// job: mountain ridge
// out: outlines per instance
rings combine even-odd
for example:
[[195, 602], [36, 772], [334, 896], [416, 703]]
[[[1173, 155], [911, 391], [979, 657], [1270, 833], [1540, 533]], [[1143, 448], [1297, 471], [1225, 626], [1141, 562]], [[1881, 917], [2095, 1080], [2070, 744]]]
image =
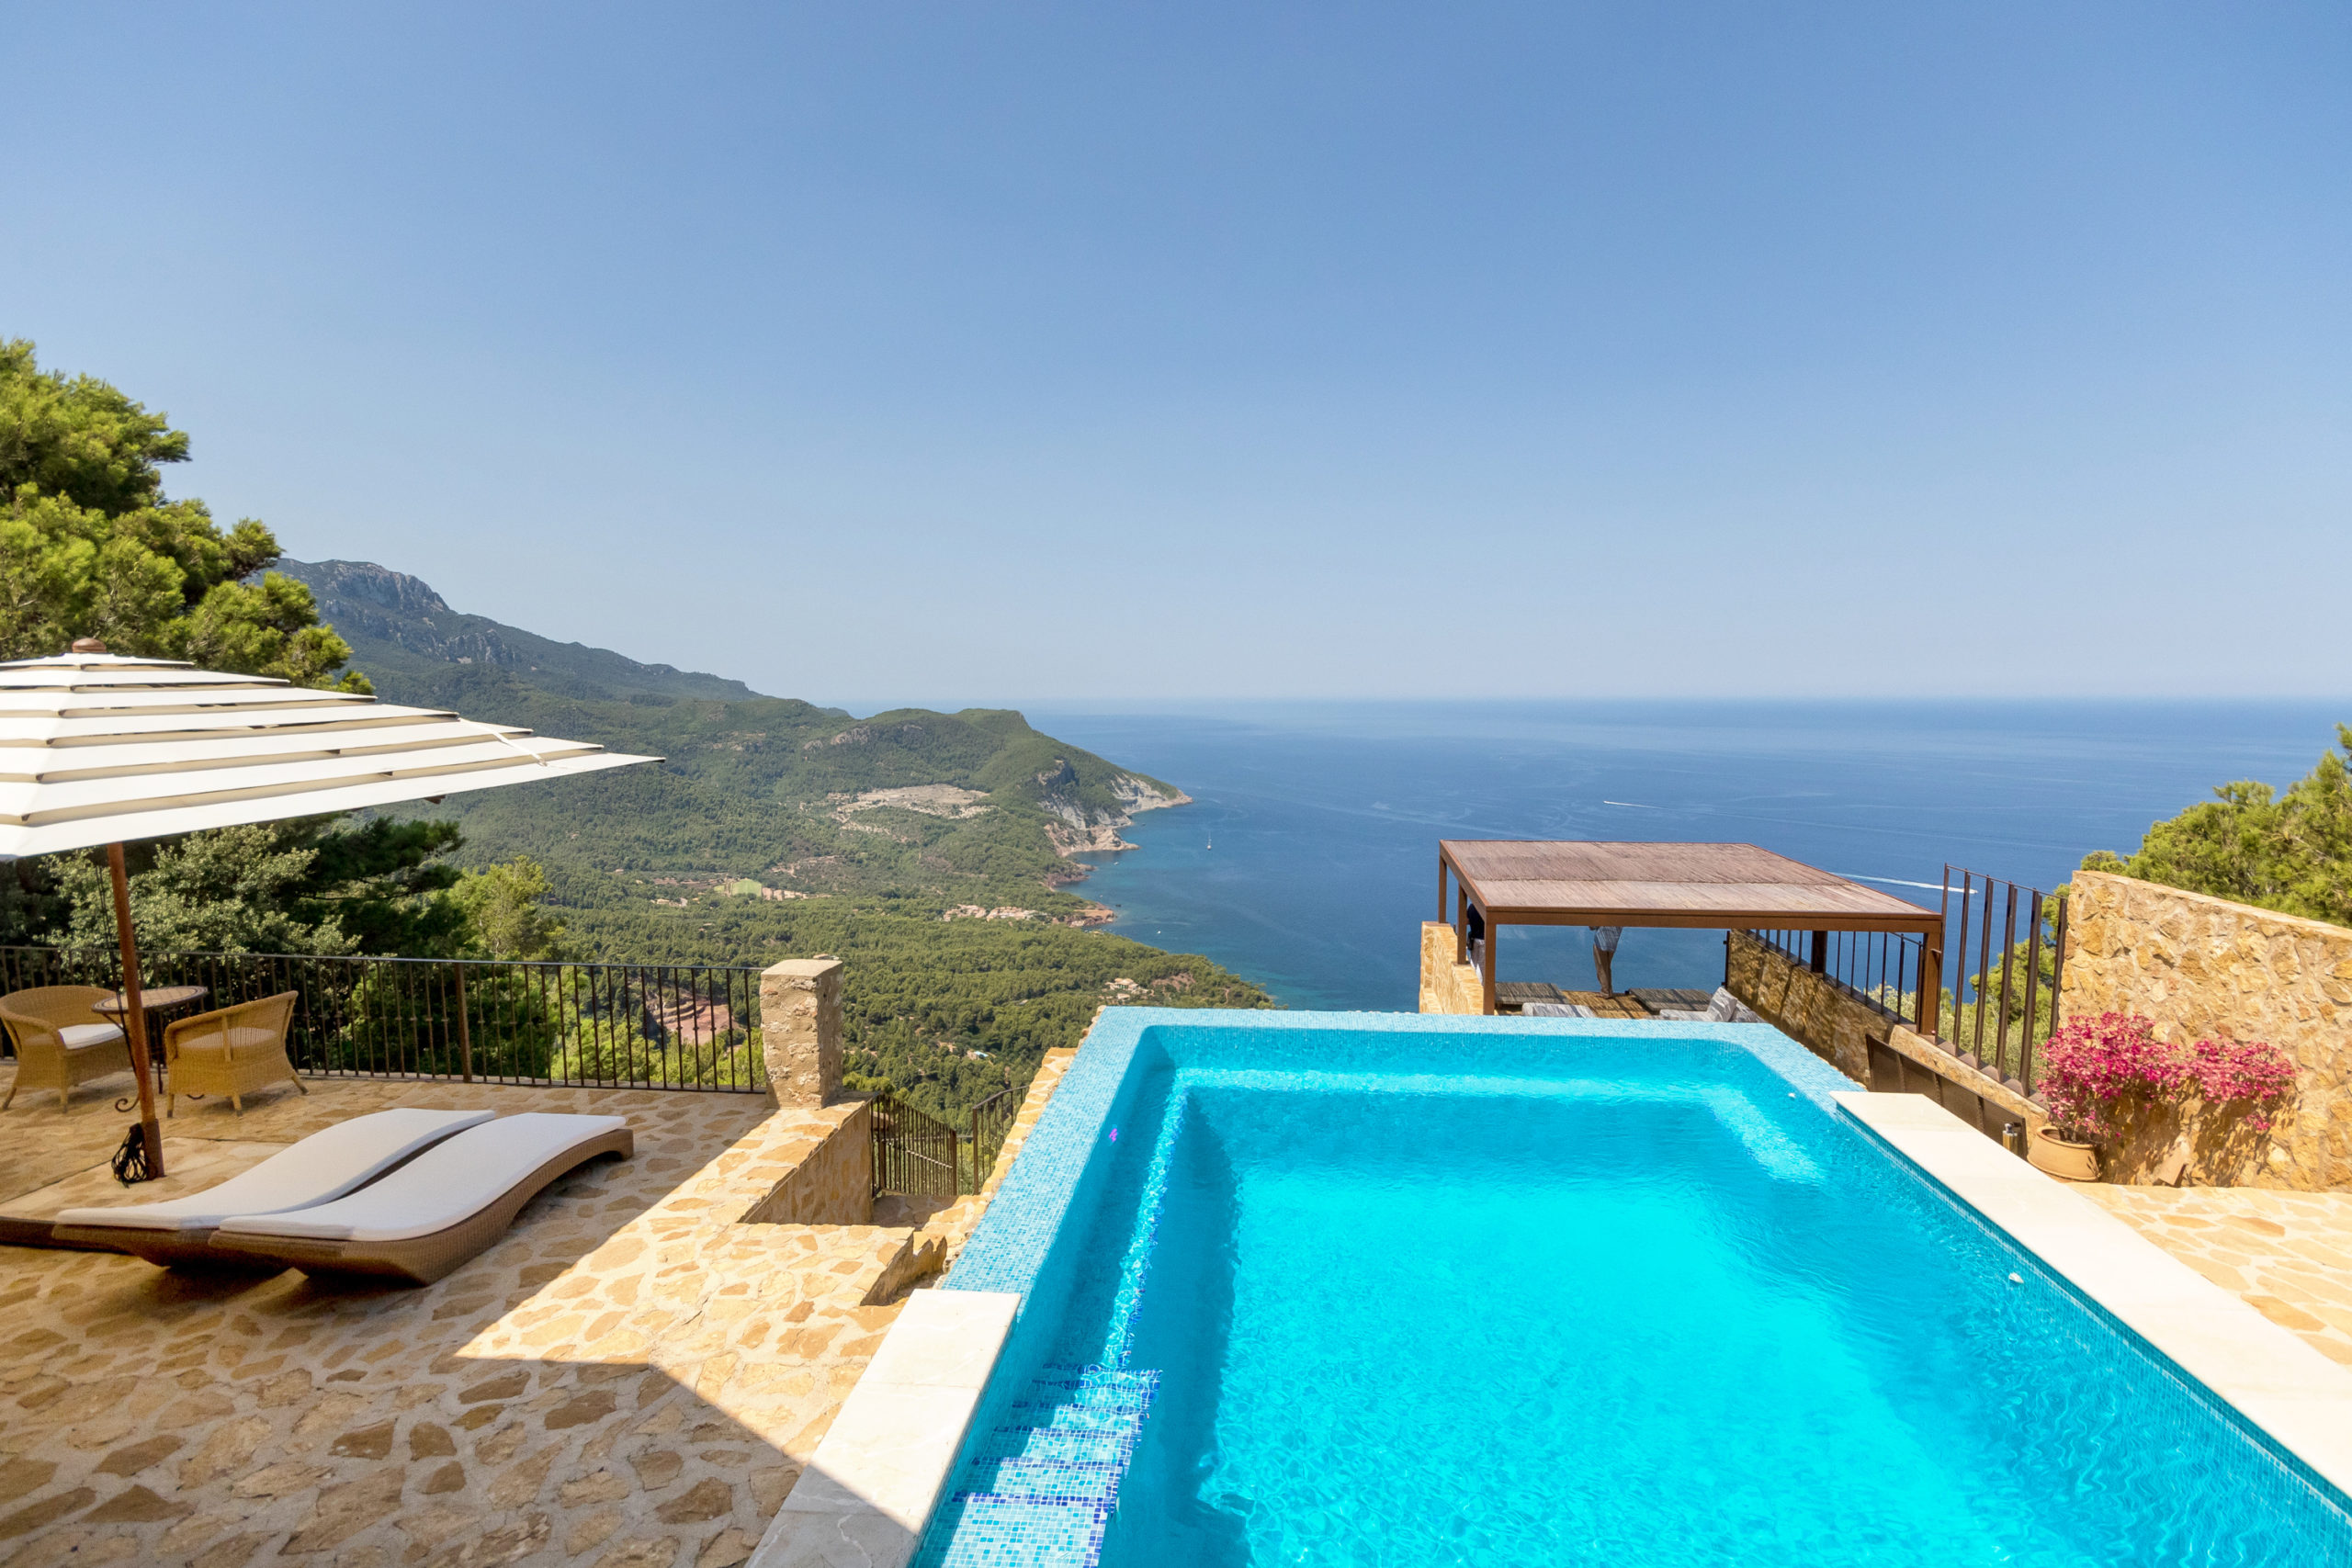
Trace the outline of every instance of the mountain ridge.
[[372, 562], [334, 559], [311, 563], [282, 558], [272, 569], [310, 587], [320, 614], [354, 649], [353, 665], [377, 681], [383, 674], [408, 691], [432, 686], [456, 668], [503, 669], [565, 695], [621, 700], [645, 696], [732, 701], [756, 700], [763, 696], [741, 681], [633, 660], [611, 649], [577, 643], [562, 643], [483, 615], [456, 611], [424, 580]]
[[1039, 733], [1014, 711], [896, 709], [857, 720], [840, 709], [757, 694], [740, 682], [641, 661], [458, 612], [425, 581], [368, 561], [283, 562], [276, 569], [310, 585], [324, 619], [353, 647], [353, 663], [387, 700], [443, 708], [664, 760], [658, 765], [598, 774], [528, 791], [452, 796], [441, 810], [466, 822], [469, 859], [530, 853], [586, 897], [584, 884], [618, 878], [647, 888], [646, 901], [680, 906], [677, 891], [757, 885], [770, 899], [840, 897], [900, 912], [951, 915], [973, 908], [1080, 923], [1108, 913], [1063, 889], [1090, 870], [1072, 857], [1128, 848], [1117, 834], [1137, 812], [1189, 803], [1182, 790]]

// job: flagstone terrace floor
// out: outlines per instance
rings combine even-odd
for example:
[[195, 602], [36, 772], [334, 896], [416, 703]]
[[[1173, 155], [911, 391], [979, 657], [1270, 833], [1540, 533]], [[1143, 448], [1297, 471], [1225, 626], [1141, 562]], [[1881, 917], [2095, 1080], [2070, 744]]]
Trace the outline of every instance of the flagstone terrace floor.
[[2088, 1184], [2082, 1190], [2154, 1241], [2338, 1362], [2352, 1364], [2352, 1193]]
[[[737, 1223], [858, 1107], [780, 1111], [757, 1096], [314, 1079], [248, 1100], [245, 1115], [207, 1103], [167, 1122], [175, 1155], [217, 1154], [210, 1181], [330, 1122], [393, 1104], [590, 1111], [628, 1116], [638, 1139], [633, 1159], [596, 1161], [533, 1201], [501, 1242], [437, 1284], [421, 1290], [322, 1279], [166, 1271], [118, 1255], [0, 1245], [0, 1561], [12, 1565], [128, 1562], [225, 1567], [281, 1558], [350, 1565], [588, 1563], [721, 1568], [744, 1561], [899, 1310], [910, 1268], [961, 1243], [986, 1200], [968, 1199], [913, 1227]], [[107, 1156], [126, 1122], [110, 1106], [129, 1080], [86, 1089], [62, 1117], [52, 1096], [0, 1112], [0, 1210]], [[1071, 1055], [1057, 1052], [1031, 1091], [1001, 1171]]]

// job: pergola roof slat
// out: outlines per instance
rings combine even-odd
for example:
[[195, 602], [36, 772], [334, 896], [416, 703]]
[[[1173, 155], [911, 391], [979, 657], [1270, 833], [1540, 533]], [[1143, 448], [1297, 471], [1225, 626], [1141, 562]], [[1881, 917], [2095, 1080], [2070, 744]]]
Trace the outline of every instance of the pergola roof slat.
[[1448, 840], [1440, 851], [1486, 919], [1527, 923], [1759, 927], [1780, 929], [1926, 931], [1940, 922], [1938, 911], [1748, 844]]

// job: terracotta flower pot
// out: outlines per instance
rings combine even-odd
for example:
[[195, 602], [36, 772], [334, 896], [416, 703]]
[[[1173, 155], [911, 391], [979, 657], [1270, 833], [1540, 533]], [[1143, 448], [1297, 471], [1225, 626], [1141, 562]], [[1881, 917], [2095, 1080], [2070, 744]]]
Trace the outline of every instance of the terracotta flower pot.
[[2028, 1160], [2035, 1168], [2061, 1179], [2092, 1183], [2099, 1178], [2099, 1159], [2098, 1144], [2067, 1139], [2047, 1125], [2038, 1128], [2029, 1145]]

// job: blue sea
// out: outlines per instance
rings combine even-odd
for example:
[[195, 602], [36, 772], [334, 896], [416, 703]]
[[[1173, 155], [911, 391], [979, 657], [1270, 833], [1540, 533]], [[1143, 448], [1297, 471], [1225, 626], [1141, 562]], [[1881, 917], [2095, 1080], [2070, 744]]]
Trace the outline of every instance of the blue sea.
[[[1410, 1010], [1416, 1005], [1419, 923], [1437, 916], [1436, 842], [1443, 837], [1745, 840], [1934, 906], [1946, 863], [2050, 889], [2095, 848], [2130, 852], [2151, 822], [2174, 815], [2225, 781], [2251, 778], [2283, 786], [2310, 770], [2352, 704], [2123, 702], [1815, 704], [1588, 703], [1195, 705], [1122, 711], [1047, 703], [1023, 708], [1039, 729], [1183, 787], [1195, 804], [1141, 816], [1125, 834], [1135, 851], [1089, 858], [1098, 870], [1075, 890], [1119, 911], [1113, 930], [1156, 946], [1201, 953], [1261, 984], [1293, 1008]], [[1713, 932], [1628, 931], [1614, 965], [1618, 986], [1714, 986], [1722, 977], [1722, 939]], [[1510, 929], [1503, 934], [1502, 975], [1584, 988], [1594, 983], [1583, 932]]]

